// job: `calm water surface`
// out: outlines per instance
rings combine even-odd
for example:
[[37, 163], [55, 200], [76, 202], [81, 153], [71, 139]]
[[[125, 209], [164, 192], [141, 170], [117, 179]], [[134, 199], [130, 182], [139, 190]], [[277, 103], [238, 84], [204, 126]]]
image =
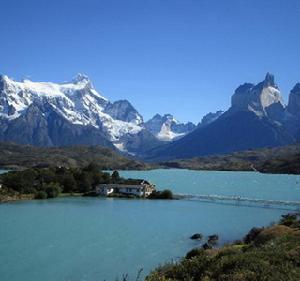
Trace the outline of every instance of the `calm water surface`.
[[[127, 272], [132, 278], [141, 267], [146, 273], [159, 264], [182, 256], [190, 249], [200, 244], [189, 240], [189, 236], [197, 231], [206, 235], [218, 233], [222, 243], [240, 238], [253, 226], [266, 225], [278, 219], [287, 210], [260, 206], [251, 206], [183, 200], [165, 201], [131, 200], [84, 198], [65, 198], [58, 199], [0, 204], [0, 281], [41, 281], [61, 281], [68, 280], [72, 281], [113, 280]], [[254, 173], [208, 172], [200, 172], [180, 170], [156, 170], [144, 172], [122, 172], [121, 174], [128, 177], [141, 177], [151, 181], [161, 188], [169, 187], [179, 193], [202, 194], [235, 195], [268, 199], [300, 200], [299, 176], [265, 175]]]

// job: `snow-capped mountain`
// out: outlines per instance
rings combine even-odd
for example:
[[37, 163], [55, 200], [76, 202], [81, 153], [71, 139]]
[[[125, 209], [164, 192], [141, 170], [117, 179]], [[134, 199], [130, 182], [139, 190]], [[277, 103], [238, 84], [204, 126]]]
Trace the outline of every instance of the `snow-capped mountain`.
[[162, 116], [160, 114], [156, 114], [156, 115], [145, 123], [145, 127], [159, 140], [164, 141], [172, 141], [181, 137], [189, 133], [196, 128], [196, 127], [197, 126], [190, 122], [186, 123], [181, 123], [175, 119], [173, 115], [169, 114], [166, 114]]
[[[135, 145], [131, 142], [137, 141], [137, 136], [141, 134], [145, 129], [143, 125], [143, 118], [128, 101], [124, 100], [112, 103], [95, 90], [91, 82], [87, 76], [80, 74], [71, 82], [58, 84], [49, 82], [34, 82], [27, 80], [20, 82], [15, 81], [5, 76], [0, 76], [0, 118], [1, 122], [0, 133], [0, 140], [8, 140], [41, 145], [55, 145], [76, 143], [76, 138], [82, 139], [81, 133], [85, 132], [87, 128], [94, 133], [90, 136], [90, 140], [86, 137], [85, 142], [88, 144], [101, 144], [108, 141], [112, 143], [121, 150], [127, 151], [127, 145]], [[61, 132], [61, 139], [57, 135], [54, 139], [53, 134], [57, 134], [58, 126], [65, 122], [71, 130], [76, 128], [77, 133], [71, 134], [75, 139], [66, 141], [64, 131]], [[9, 132], [21, 130], [26, 131], [26, 137], [22, 140], [20, 132], [14, 136]], [[24, 128], [13, 129], [20, 123], [24, 124]], [[43, 131], [44, 132], [38, 141], [35, 136], [39, 134]], [[51, 114], [52, 119], [48, 119]], [[55, 115], [56, 119], [52, 121]], [[130, 144], [127, 143], [131, 140]]]
[[150, 159], [166, 159], [191, 157], [210, 154], [223, 153], [267, 146], [276, 146], [290, 143], [300, 139], [300, 83], [296, 84], [290, 93], [288, 107], [284, 104], [279, 89], [274, 80], [274, 76], [268, 73], [263, 81], [257, 84], [246, 83], [238, 87], [233, 94], [231, 107], [225, 112], [219, 111], [207, 114], [197, 126], [190, 122], [185, 124], [178, 121], [171, 115], [167, 114], [162, 116], [158, 114], [145, 123], [141, 114], [126, 100], [111, 102], [95, 89], [87, 76], [79, 74], [73, 81], [59, 84], [50, 82], [16, 81], [6, 76], [0, 76], [0, 141], [9, 141], [24, 144], [30, 144], [40, 146], [56, 146], [82, 144], [107, 146], [125, 152]]
[[285, 106], [278, 87], [275, 82], [273, 74], [267, 73], [264, 80], [258, 84], [246, 83], [238, 87], [233, 94], [231, 107], [225, 113], [220, 112], [216, 115], [210, 114], [203, 121], [209, 123], [205, 125], [199, 124], [198, 127], [189, 134], [167, 145], [155, 149], [149, 152], [147, 160], [159, 160], [189, 158], [205, 155], [216, 154], [221, 154], [268, 146], [272, 147], [289, 144], [300, 140], [300, 83], [296, 84], [290, 93], [288, 106]]

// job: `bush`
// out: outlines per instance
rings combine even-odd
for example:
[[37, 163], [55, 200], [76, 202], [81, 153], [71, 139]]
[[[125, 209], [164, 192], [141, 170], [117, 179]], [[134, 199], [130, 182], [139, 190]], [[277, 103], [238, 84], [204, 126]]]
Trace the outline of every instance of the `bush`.
[[219, 239], [219, 236], [216, 234], [212, 234], [214, 235], [210, 235], [208, 238], [208, 239], [207, 243], [211, 245], [216, 245]]
[[162, 191], [155, 191], [148, 196], [149, 199], [173, 199], [173, 194], [171, 190], [164, 190]]
[[263, 229], [264, 228], [261, 228], [253, 227], [244, 238], [244, 243], [249, 244], [255, 240], [255, 239]]
[[40, 191], [36, 192], [36, 193], [34, 198], [37, 199], [47, 199], [47, 195], [48, 196], [46, 192], [44, 191]]
[[194, 257], [203, 255], [204, 253], [204, 249], [195, 248], [191, 250], [187, 253], [185, 258], [188, 259], [190, 259]]
[[163, 190], [160, 195], [161, 199], [173, 199], [173, 194], [171, 190]]
[[291, 226], [293, 224], [297, 221], [297, 214], [291, 213], [293, 214], [290, 214], [282, 215], [282, 219], [280, 220], [280, 224], [287, 226]]
[[59, 184], [57, 183], [51, 183], [46, 186], [45, 191], [47, 194], [47, 198], [54, 198], [58, 196], [61, 191], [61, 188]]

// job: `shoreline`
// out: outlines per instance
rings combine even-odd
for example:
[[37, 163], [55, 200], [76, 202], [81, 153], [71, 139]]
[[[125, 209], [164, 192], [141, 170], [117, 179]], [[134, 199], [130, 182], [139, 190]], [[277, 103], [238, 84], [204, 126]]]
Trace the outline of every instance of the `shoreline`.
[[[225, 275], [227, 280], [286, 280], [287, 275], [289, 280], [299, 280], [300, 276], [299, 263], [299, 253], [297, 250], [300, 246], [300, 211], [283, 215], [277, 223], [261, 227], [252, 227], [245, 236], [237, 240], [222, 245], [218, 245], [218, 235], [211, 235], [217, 237], [217, 243], [204, 242], [200, 233], [198, 239], [203, 241], [202, 245], [191, 249], [178, 262], [166, 262], [153, 269], [146, 277], [146, 281], [157, 281], [206, 280], [224, 280]], [[272, 276], [269, 272], [273, 272]]]
[[[121, 172], [132, 171], [138, 171], [140, 172], [145, 171], [164, 170], [186, 170], [190, 171], [213, 172], [244, 172], [255, 173], [276, 175], [300, 175], [300, 170], [299, 172], [295, 172], [273, 171], [268, 171], [253, 169], [252, 167], [248, 167], [244, 169], [226, 168], [211, 168], [213, 169], [207, 168], [202, 169], [200, 168], [196, 168], [185, 166], [173, 166], [175, 167], [165, 165], [162, 163], [163, 164], [158, 164], [154, 163], [151, 168], [151, 163], [146, 163], [150, 165], [147, 168], [143, 169], [142, 168], [138, 169], [132, 168], [134, 169], [118, 169], [116, 170]], [[29, 167], [14, 165], [10, 166], [0, 166], [0, 170], [7, 171], [23, 171], [27, 169], [36, 168], [33, 166], [34, 167]], [[111, 169], [107, 170], [106, 168], [106, 171], [113, 171], [117, 169]]]

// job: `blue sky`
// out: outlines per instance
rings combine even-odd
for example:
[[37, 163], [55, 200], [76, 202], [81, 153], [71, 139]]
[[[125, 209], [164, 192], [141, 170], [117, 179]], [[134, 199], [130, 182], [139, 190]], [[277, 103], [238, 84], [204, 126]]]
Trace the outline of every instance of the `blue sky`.
[[112, 101], [127, 98], [143, 114], [146, 120], [156, 113], [173, 113], [179, 120], [199, 122], [206, 112], [229, 108], [231, 96], [235, 88], [244, 82], [260, 82], [267, 71], [274, 73], [286, 102], [289, 91], [300, 78], [300, 27], [299, 23], [300, 0], [254, 0], [250, 1], [236, 0], [221, 1], [181, 0], [117, 0], [77, 0], [54, 0], [50, 1], [36, 0], [1, 0], [0, 19], [0, 73], [19, 79], [29, 77], [34, 81], [50, 81], [59, 82], [70, 80], [79, 72], [87, 74], [93, 82], [95, 88]]

